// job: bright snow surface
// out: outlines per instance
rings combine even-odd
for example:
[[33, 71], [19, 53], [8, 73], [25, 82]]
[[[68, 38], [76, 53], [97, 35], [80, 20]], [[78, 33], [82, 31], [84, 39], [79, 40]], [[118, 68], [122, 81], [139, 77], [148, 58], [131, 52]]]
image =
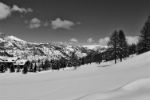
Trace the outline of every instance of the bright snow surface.
[[26, 75], [21, 75], [23, 74], [19, 73], [9, 74], [11, 73], [0, 74], [0, 100], [149, 100], [150, 98], [150, 52], [147, 52], [147, 53], [130, 58], [120, 63], [114, 64], [112, 62], [102, 63], [100, 65], [94, 64], [89, 65], [85, 65], [81, 67], [76, 70], [70, 69], [62, 71], [47, 71], [39, 73], [29, 73]]

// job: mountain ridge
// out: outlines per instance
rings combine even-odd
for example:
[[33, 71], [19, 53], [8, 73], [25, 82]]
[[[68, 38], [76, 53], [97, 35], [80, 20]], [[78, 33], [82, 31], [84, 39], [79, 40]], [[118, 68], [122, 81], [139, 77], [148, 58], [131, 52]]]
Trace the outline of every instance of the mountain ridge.
[[5, 52], [9, 54], [9, 55], [13, 55], [14, 57], [18, 57], [24, 59], [34, 60], [43, 59], [60, 59], [62, 57], [67, 59], [73, 54], [71, 53], [75, 53], [78, 58], [81, 58], [87, 55], [87, 53], [93, 50], [96, 51], [98, 50], [101, 51], [101, 49], [105, 49], [101, 46], [98, 47], [100, 48], [97, 48], [98, 44], [95, 48], [91, 49], [87, 47], [80, 45], [76, 45], [64, 43], [55, 42], [47, 43], [36, 43], [28, 42], [17, 37], [12, 35], [8, 36], [5, 34], [0, 34], [0, 50]]

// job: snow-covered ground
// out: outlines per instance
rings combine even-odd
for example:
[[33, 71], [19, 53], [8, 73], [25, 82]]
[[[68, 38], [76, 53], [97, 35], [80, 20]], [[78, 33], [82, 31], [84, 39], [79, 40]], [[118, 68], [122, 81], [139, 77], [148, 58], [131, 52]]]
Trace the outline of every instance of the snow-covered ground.
[[4, 74], [0, 74], [0, 100], [149, 100], [150, 98], [150, 52], [146, 53], [129, 59], [127, 59], [120, 63], [115, 64], [111, 62], [103, 63], [99, 65], [97, 64], [85, 65], [81, 67], [76, 70], [73, 69], [61, 71], [47, 71], [39, 73], [30, 73], [26, 75], [23, 75], [20, 73], [9, 74], [9, 73]]

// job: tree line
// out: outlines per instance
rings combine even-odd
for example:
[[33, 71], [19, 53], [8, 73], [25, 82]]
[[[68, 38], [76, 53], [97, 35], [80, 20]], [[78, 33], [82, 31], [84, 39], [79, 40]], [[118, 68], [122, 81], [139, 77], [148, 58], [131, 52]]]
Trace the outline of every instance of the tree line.
[[0, 73], [3, 73], [9, 70], [11, 73], [18, 72], [22, 72], [23, 74], [27, 74], [29, 72], [35, 72], [33, 73], [37, 72], [49, 70], [56, 70], [63, 69], [67, 67], [73, 67], [74, 69], [78, 69], [76, 68], [82, 65], [87, 64], [94, 62], [97, 63], [101, 63], [102, 59], [102, 56], [100, 52], [94, 51], [93, 52], [92, 50], [87, 52], [87, 56], [80, 58], [75, 54], [75, 52], [72, 53], [69, 59], [67, 59], [63, 57], [59, 58], [61, 59], [56, 59], [50, 60], [46, 59], [45, 61], [40, 61], [40, 59], [37, 63], [37, 61], [28, 61], [23, 65], [14, 65], [11, 63], [0, 63]]
[[108, 45], [109, 48], [104, 52], [103, 53], [103, 60], [109, 61], [110, 60], [115, 60], [115, 64], [117, 61], [117, 59], [120, 59], [121, 62], [123, 58], [127, 57], [132, 54], [140, 54], [146, 52], [150, 50], [150, 16], [149, 16], [143, 27], [141, 31], [141, 34], [137, 37], [139, 37], [139, 40], [137, 44], [133, 44], [129, 45], [127, 42], [126, 37], [123, 31], [124, 30], [118, 30], [120, 31], [115, 30], [110, 37], [110, 40], [107, 45]]

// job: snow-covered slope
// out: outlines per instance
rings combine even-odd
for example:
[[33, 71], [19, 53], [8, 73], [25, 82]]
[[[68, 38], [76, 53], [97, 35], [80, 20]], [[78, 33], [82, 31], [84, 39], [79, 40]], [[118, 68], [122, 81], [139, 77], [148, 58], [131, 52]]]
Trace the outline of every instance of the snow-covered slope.
[[18, 38], [14, 36], [8, 36], [4, 34], [1, 33], [0, 36], [0, 43], [1, 45], [0, 46], [5, 48], [6, 50], [9, 49], [22, 49], [26, 47], [27, 47], [27, 42]]
[[100, 93], [96, 93], [83, 98], [80, 100], [141, 100], [145, 99], [143, 100], [148, 100], [150, 93], [150, 78], [145, 78], [143, 79], [139, 79], [130, 83], [129, 83], [126, 85], [122, 87], [108, 92]]
[[26, 75], [19, 74], [17, 73], [11, 74], [7, 73], [3, 74], [0, 75], [0, 100], [149, 100], [150, 91], [149, 82], [150, 84], [150, 79], [149, 75], [150, 71], [150, 52], [147, 52], [147, 53], [133, 57], [115, 65], [115, 64], [111, 62], [103, 63], [99, 65], [95, 64], [87, 65], [80, 67], [76, 70], [54, 71], [49, 71], [33, 74], [35, 73], [31, 73]]

